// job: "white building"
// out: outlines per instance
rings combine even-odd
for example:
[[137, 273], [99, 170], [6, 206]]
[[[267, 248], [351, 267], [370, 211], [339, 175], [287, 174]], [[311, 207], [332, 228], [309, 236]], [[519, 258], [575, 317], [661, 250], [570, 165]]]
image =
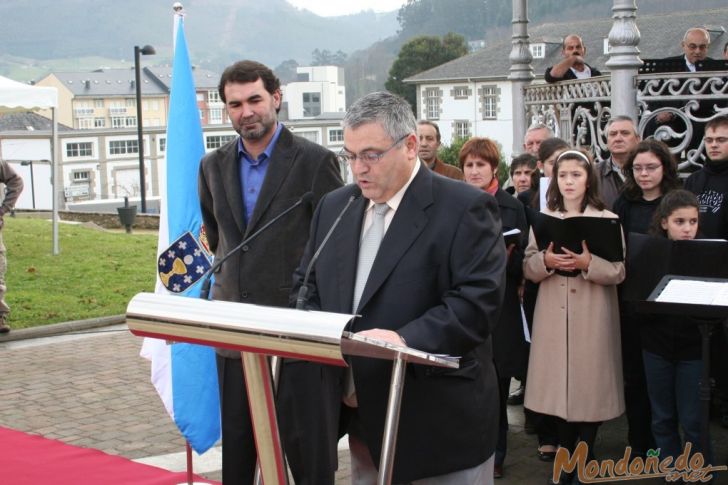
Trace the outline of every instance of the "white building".
[[[120, 206], [124, 197], [128, 197], [132, 204], [138, 204], [140, 197], [139, 172], [139, 148], [136, 129], [120, 129], [74, 130], [61, 125], [59, 132], [59, 155], [65, 203], [73, 210], [103, 210]], [[24, 181], [25, 189], [15, 207], [22, 209], [36, 209], [47, 210], [51, 208], [52, 194], [50, 163], [51, 158], [49, 120], [30, 112], [0, 116], [0, 158], [10, 162]], [[145, 191], [149, 213], [158, 212], [161, 162], [166, 158], [166, 127], [151, 127], [144, 129]], [[340, 124], [343, 113], [306, 120], [288, 120], [283, 122], [292, 132], [337, 152], [343, 147], [343, 131]], [[212, 151], [238, 136], [231, 125], [204, 125], [203, 132], [205, 151]], [[345, 166], [341, 174], [346, 177]]]
[[344, 68], [335, 66], [310, 66], [310, 67], [297, 67], [298, 80], [282, 87], [283, 95], [283, 102], [287, 104], [288, 118], [293, 120], [314, 118], [327, 113], [345, 113], [345, 91]]

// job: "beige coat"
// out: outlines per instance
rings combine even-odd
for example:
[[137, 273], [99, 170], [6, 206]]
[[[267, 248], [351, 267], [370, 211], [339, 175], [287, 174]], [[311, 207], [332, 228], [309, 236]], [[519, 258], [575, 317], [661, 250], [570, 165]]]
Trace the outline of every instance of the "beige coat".
[[[595, 422], [616, 418], [624, 412], [624, 401], [618, 304], [616, 287], [625, 277], [624, 263], [611, 263], [594, 255], [587, 271], [575, 277], [565, 277], [548, 270], [544, 263], [544, 251], [539, 251], [532, 230], [524, 260], [524, 276], [540, 285], [535, 310], [525, 400], [525, 407], [541, 413], [557, 416], [572, 422]], [[616, 218], [616, 214], [587, 207], [583, 216]], [[545, 209], [544, 213], [554, 216], [559, 214]]]

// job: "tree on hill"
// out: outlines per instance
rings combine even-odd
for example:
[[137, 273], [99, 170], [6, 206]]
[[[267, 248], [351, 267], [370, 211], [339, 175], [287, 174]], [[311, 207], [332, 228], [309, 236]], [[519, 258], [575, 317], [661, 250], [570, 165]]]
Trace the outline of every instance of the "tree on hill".
[[317, 48], [312, 53], [312, 66], [323, 66], [327, 65], [344, 66], [347, 59], [347, 54], [340, 50], [334, 53], [326, 49], [321, 50]]
[[464, 37], [453, 33], [448, 33], [444, 37], [432, 36], [422, 36], [413, 38], [402, 46], [397, 57], [389, 71], [389, 75], [385, 87], [388, 91], [403, 96], [416, 111], [416, 89], [414, 85], [406, 84], [402, 81], [409, 77], [467, 54], [468, 50]]

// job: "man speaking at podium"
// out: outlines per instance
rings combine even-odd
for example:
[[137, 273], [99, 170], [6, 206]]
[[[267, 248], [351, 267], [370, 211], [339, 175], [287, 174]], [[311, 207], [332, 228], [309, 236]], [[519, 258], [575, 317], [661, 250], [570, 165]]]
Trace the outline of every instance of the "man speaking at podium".
[[[362, 196], [355, 199], [315, 263], [309, 279], [308, 308], [334, 312], [359, 314], [350, 330], [377, 339], [429, 352], [462, 356], [459, 370], [409, 364], [406, 374], [394, 463], [393, 483], [446, 484], [492, 483], [498, 412], [498, 390], [489, 335], [496, 322], [503, 295], [506, 254], [496, 200], [483, 191], [432, 173], [417, 158], [417, 125], [410, 106], [403, 98], [379, 91], [357, 100], [344, 117], [344, 148], [340, 156], [349, 163]], [[355, 484], [376, 484], [392, 365], [392, 361], [354, 357], [350, 360], [352, 372], [332, 367], [322, 369], [322, 408], [332, 408], [343, 400], [352, 457], [352, 479]], [[354, 184], [324, 195], [314, 215], [309, 241], [294, 279], [294, 293], [301, 284], [312, 256], [348, 201], [359, 192]], [[323, 426], [333, 427], [339, 416], [322, 413]]]

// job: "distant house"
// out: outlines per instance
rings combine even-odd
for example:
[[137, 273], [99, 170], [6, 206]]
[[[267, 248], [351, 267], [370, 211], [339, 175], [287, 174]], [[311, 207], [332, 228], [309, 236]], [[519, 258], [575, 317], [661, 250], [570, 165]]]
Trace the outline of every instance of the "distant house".
[[[43, 86], [53, 86], [59, 88], [59, 107], [57, 111], [59, 122], [80, 130], [133, 128], [137, 126], [135, 75], [134, 68], [127, 69], [101, 69], [93, 71], [52, 72], [35, 84]], [[141, 72], [142, 115], [144, 127], [166, 126], [172, 71], [172, 67], [144, 67]], [[225, 124], [228, 120], [224, 113], [224, 106], [219, 97], [217, 87], [220, 76], [214, 72], [193, 67], [193, 73], [202, 125]]]
[[[42, 86], [52, 86], [58, 88], [59, 96], [59, 105], [56, 111], [59, 122], [80, 130], [93, 129], [132, 128], [137, 126], [135, 73], [133, 67], [128, 69], [101, 69], [89, 72], [80, 71], [68, 72], [52, 72], [35, 84]], [[168, 105], [168, 90], [145, 74], [141, 80], [142, 88], [144, 127], [166, 126], [166, 116]]]
[[345, 102], [346, 98], [344, 68], [336, 66], [308, 66], [297, 68], [297, 80], [282, 87], [283, 95], [283, 101], [287, 106], [287, 113], [288, 119], [295, 120], [311, 119], [329, 113], [343, 113], [346, 108]]
[[[438, 122], [444, 143], [449, 145], [455, 137], [486, 136], [498, 141], [507, 157], [511, 156], [513, 140], [512, 85], [508, 78], [510, 67], [509, 55], [512, 47], [511, 38], [487, 45], [483, 49], [405, 79], [407, 83], [415, 84], [417, 88], [417, 118]], [[708, 10], [657, 15], [637, 16], [641, 36], [639, 47], [641, 59], [658, 58], [681, 54], [680, 42], [685, 31], [693, 26], [704, 26], [710, 31], [712, 40], [708, 56], [721, 59], [723, 46], [728, 39], [725, 27], [715, 25], [716, 21], [728, 19], [728, 7]], [[614, 22], [610, 17], [584, 21], [529, 25], [530, 46], [535, 83], [543, 82], [544, 71], [561, 60], [561, 41], [567, 35], [573, 33], [581, 35], [587, 48], [586, 58], [588, 63], [606, 74], [609, 70], [606, 66], [609, 51], [608, 36]]]

